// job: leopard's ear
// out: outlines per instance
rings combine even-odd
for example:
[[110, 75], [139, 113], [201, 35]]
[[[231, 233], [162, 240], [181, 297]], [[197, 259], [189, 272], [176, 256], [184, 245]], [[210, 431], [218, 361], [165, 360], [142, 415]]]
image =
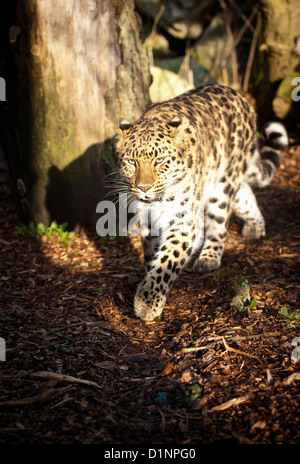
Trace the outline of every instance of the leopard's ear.
[[133, 126], [132, 125], [129, 121], [123, 118], [119, 120], [119, 128], [121, 131], [122, 132], [129, 129], [129, 128]]
[[182, 118], [181, 114], [178, 114], [172, 118], [167, 124], [172, 127], [177, 128], [182, 122]]

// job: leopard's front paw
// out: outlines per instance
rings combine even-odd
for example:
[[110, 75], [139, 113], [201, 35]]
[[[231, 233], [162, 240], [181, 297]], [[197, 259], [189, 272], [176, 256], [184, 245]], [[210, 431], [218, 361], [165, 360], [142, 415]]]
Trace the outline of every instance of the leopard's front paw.
[[144, 321], [152, 321], [162, 313], [164, 306], [166, 298], [162, 295], [159, 294], [148, 288], [144, 285], [140, 284], [137, 290], [134, 300], [134, 309], [135, 315], [139, 318]]

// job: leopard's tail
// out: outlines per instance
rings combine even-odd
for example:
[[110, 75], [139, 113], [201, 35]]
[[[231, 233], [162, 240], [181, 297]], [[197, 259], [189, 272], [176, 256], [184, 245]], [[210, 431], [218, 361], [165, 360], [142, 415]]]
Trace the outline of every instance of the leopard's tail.
[[278, 122], [269, 122], [262, 128], [258, 146], [255, 150], [253, 156], [248, 165], [245, 175], [245, 181], [250, 185], [256, 187], [264, 187], [268, 185], [273, 177], [276, 170], [280, 163], [280, 151], [288, 145], [288, 135], [284, 126]]

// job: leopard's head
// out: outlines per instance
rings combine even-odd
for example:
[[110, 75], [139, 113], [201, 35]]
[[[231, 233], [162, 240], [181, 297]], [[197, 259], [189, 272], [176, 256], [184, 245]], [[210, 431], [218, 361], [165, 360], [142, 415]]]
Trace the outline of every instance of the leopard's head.
[[191, 130], [189, 121], [186, 116], [179, 113], [171, 119], [166, 116], [159, 118], [147, 117], [147, 113], [133, 125], [126, 120], [120, 120], [119, 129], [120, 134], [117, 146], [119, 169], [122, 177], [128, 186], [130, 192], [139, 200], [148, 203], [162, 200], [166, 191], [173, 185], [178, 184], [185, 177], [193, 162], [190, 147]]

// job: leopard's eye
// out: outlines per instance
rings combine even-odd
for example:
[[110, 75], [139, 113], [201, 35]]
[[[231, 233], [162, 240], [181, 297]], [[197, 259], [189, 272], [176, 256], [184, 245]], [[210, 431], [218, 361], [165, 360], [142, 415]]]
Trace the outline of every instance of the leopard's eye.
[[160, 155], [162, 156], [158, 156], [155, 160], [154, 164], [156, 165], [154, 166], [160, 165], [164, 163], [168, 160], [168, 156], [166, 155]]
[[136, 165], [136, 163], [134, 159], [127, 159], [126, 161], [129, 165], [134, 166]]

